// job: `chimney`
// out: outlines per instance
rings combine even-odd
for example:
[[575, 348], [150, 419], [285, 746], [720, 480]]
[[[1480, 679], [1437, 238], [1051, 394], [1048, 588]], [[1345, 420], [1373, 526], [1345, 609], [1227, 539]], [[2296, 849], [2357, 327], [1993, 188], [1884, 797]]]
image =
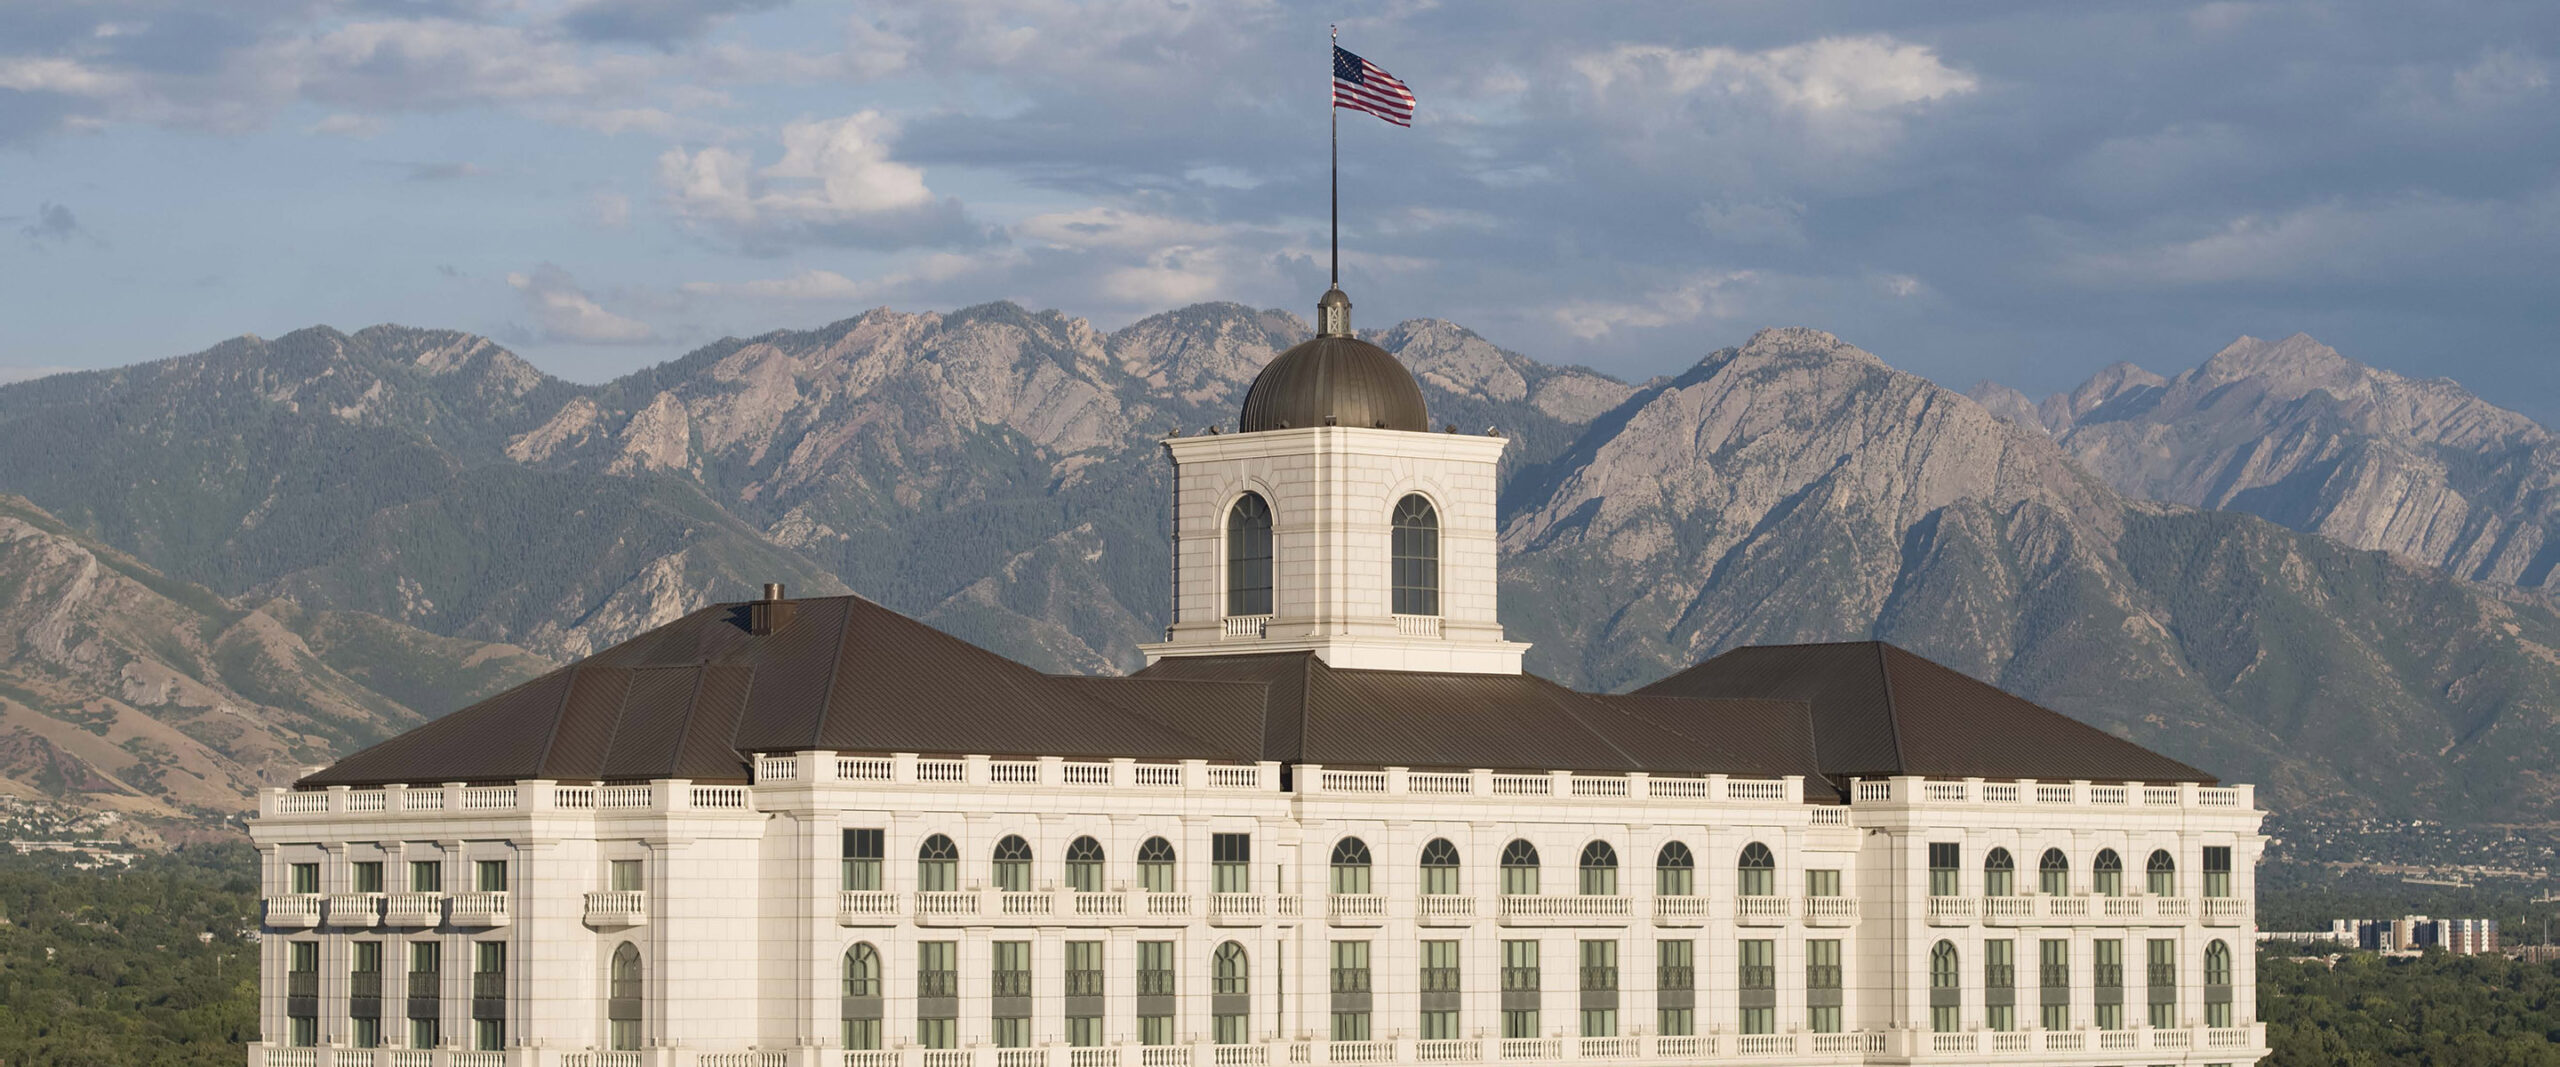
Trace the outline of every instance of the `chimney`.
[[749, 629], [751, 634], [758, 636], [769, 635], [789, 622], [793, 606], [785, 597], [784, 585], [780, 583], [764, 583], [762, 597], [749, 605]]

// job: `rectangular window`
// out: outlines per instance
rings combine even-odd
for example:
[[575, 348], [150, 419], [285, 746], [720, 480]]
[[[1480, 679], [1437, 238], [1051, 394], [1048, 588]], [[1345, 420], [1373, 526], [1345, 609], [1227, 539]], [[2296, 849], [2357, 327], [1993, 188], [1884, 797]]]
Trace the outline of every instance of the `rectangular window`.
[[315, 941], [295, 941], [289, 943], [289, 969], [288, 995], [292, 997], [316, 997], [318, 993], [318, 970], [319, 944]]
[[[1586, 940], [1580, 942], [1580, 987], [1584, 992], [1614, 991], [1619, 988], [1617, 957], [1618, 943], [1613, 940]], [[1611, 1034], [1585, 1036], [1615, 1036]]]
[[474, 1049], [486, 1051], [496, 1051], [504, 1048], [504, 1030], [503, 1021], [496, 1019], [474, 1019]]
[[917, 1029], [917, 1042], [920, 1047], [930, 1050], [946, 1050], [957, 1048], [956, 1019], [947, 1017], [918, 1018]]
[[1142, 1045], [1153, 1046], [1171, 1045], [1174, 1040], [1174, 1017], [1170, 1015], [1143, 1015], [1138, 1017], [1139, 1040]]
[[1175, 870], [1169, 848], [1160, 854], [1152, 854], [1142, 846], [1137, 865], [1141, 890], [1150, 893], [1169, 893], [1175, 891]]
[[441, 944], [433, 941], [409, 942], [409, 971], [407, 984], [411, 1048], [431, 1048], [441, 1043], [440, 1006]]
[[1371, 991], [1369, 964], [1369, 941], [1333, 941], [1331, 945], [1331, 991], [1335, 993], [1365, 993]]
[[1024, 1048], [1030, 1045], [1030, 1021], [1028, 1017], [999, 1017], [991, 1019], [991, 1041], [996, 1048]]
[[1097, 1015], [1067, 1016], [1066, 1021], [1067, 1043], [1072, 1047], [1097, 1047], [1103, 1044], [1104, 1037], [1103, 1018]]
[[312, 1047], [317, 1045], [319, 1036], [318, 1020], [316, 1016], [294, 1016], [289, 1019], [290, 1034], [288, 1040], [289, 1044], [295, 1047]]
[[992, 943], [990, 957], [991, 979], [990, 995], [996, 997], [1029, 997], [1032, 991], [1031, 956], [1031, 943], [1027, 941], [998, 941]]
[[1960, 895], [1960, 845], [1956, 843], [1938, 842], [1928, 844], [1929, 865], [1929, 892], [1931, 896], [1947, 897]]
[[473, 942], [474, 954], [475, 997], [500, 997], [505, 996], [506, 942], [492, 941]]
[[1454, 895], [1460, 892], [1460, 867], [1448, 864], [1427, 862], [1422, 866], [1420, 892], [1425, 895]]
[[1667, 990], [1691, 990], [1695, 989], [1694, 942], [1689, 939], [1657, 941], [1657, 988]]
[[1604, 1037], [1614, 1037], [1618, 1035], [1618, 1013], [1613, 1009], [1586, 1009], [1580, 1012], [1581, 1036], [1589, 1038]]
[[1243, 1014], [1218, 1014], [1213, 1019], [1213, 1039], [1216, 1044], [1227, 1045], [1242, 1044], [1249, 1040], [1247, 1023], [1248, 1017]]
[[2093, 942], [2093, 984], [2099, 991], [2096, 1008], [2096, 1023], [2101, 1030], [2118, 1030], [2124, 1027], [2122, 992], [2124, 974], [2123, 943], [2120, 939], [2098, 939]]
[[440, 1019], [427, 1017], [414, 1017], [409, 1020], [409, 1035], [410, 1047], [414, 1049], [432, 1049], [441, 1043]]
[[1507, 1039], [1518, 1038], [1534, 1038], [1542, 1036], [1540, 1032], [1539, 1012], [1534, 1009], [1505, 1009], [1502, 1013], [1502, 1037]]
[[1335, 1041], [1367, 1041], [1371, 1039], [1370, 1013], [1365, 1011], [1336, 1011], [1331, 1013], [1331, 1039]]
[[316, 894], [320, 892], [320, 865], [316, 862], [290, 864], [289, 872], [290, 892], [297, 894]]
[[2206, 1023], [2209, 1028], [2227, 1028], [2233, 1026], [2233, 1005], [2227, 1001], [2209, 1001], [2206, 1005]]
[[2146, 948], [2146, 982], [2149, 992], [2149, 1025], [2156, 1029], [2175, 1028], [2177, 1010], [2176, 997], [2177, 975], [2176, 953], [2177, 945], [2175, 939], [2150, 939]]
[[2211, 898], [2229, 898], [2232, 894], [2232, 849], [2227, 846], [2208, 846], [2203, 849], [2203, 860], [2204, 896]]
[[380, 1041], [382, 943], [378, 941], [357, 941], [350, 944], [349, 1014], [355, 1025], [351, 1032], [357, 1048], [378, 1048]]
[[2039, 942], [2040, 954], [2039, 985], [2042, 992], [2042, 1028], [2049, 1030], [2070, 1029], [2070, 1008], [2068, 991], [2071, 983], [2069, 954], [2070, 942], [2064, 939], [2046, 939]]
[[443, 891], [442, 865], [440, 861], [411, 861], [409, 865], [410, 877], [409, 892], [434, 893]]
[[1501, 989], [1506, 992], [1533, 992], [1540, 989], [1539, 941], [1525, 940], [1506, 940], [1502, 942]]
[[1461, 970], [1459, 942], [1454, 940], [1428, 940], [1420, 943], [1420, 991], [1426, 993], [1453, 993], [1461, 991]]
[[1212, 857], [1213, 891], [1223, 893], [1242, 893], [1251, 891], [1250, 866], [1250, 836], [1242, 833], [1219, 833], [1211, 835]]
[[843, 1019], [842, 1024], [844, 1045], [847, 1050], [864, 1051], [875, 1051], [881, 1048], [882, 1032], [880, 1019]]
[[2011, 1032], [2015, 1030], [2015, 1010], [2013, 1004], [1996, 1004], [1985, 1006], [1985, 1026], [1995, 1032]]
[[1143, 941], [1137, 943], [1137, 992], [1141, 995], [1171, 995], [1176, 994], [1174, 960], [1174, 941]]
[[353, 862], [350, 867], [351, 891], [358, 893], [384, 893], [383, 872], [383, 863], [378, 860]]
[[1956, 1005], [1933, 1005], [1931, 1009], [1931, 1028], [1933, 1032], [1950, 1033], [1960, 1030], [1960, 1007]]
[[1817, 1006], [1808, 1008], [1807, 1015], [1808, 1029], [1815, 1033], [1839, 1033], [1841, 1024], [1841, 1009], [1837, 1006]]
[[1772, 990], [1776, 988], [1774, 940], [1765, 939], [1745, 939], [1738, 943], [1738, 987], [1745, 990]]
[[1695, 1019], [1694, 1008], [1664, 1008], [1658, 1010], [1658, 1025], [1659, 1033], [1665, 1036], [1695, 1036]]
[[1419, 1037], [1423, 1040], [1446, 1040], [1459, 1038], [1459, 1012], [1452, 1010], [1428, 1010], [1420, 1013]]
[[359, 1049], [372, 1049], [381, 1047], [381, 1035], [380, 1020], [378, 1016], [357, 1016], [350, 1019], [350, 1046]]
[[1841, 941], [1836, 939], [1816, 939], [1805, 942], [1806, 956], [1805, 985], [1808, 990], [1839, 990], [1842, 985]]
[[1102, 996], [1105, 992], [1104, 941], [1071, 941], [1065, 943], [1066, 965], [1066, 994], [1072, 996]]
[[642, 861], [635, 859], [621, 859], [609, 861], [609, 888], [618, 891], [639, 891], [643, 889], [643, 874]]
[[[1775, 941], [1766, 939], [1747, 939], [1738, 942], [1738, 987], [1747, 994], [1756, 991], [1775, 991]], [[1741, 1032], [1748, 1035], [1775, 1033], [1775, 1007], [1755, 1006], [1741, 1008], [1739, 1021]]]
[[1825, 898], [1841, 896], [1841, 872], [1837, 869], [1808, 869], [1806, 873], [1806, 896]]
[[841, 831], [841, 851], [840, 888], [849, 891], [877, 891], [883, 889], [883, 871], [885, 859], [885, 830], [876, 828], [849, 828]]
[[1657, 865], [1657, 896], [1685, 897], [1695, 894], [1695, 872], [1686, 859], [1679, 865]]
[[1995, 939], [1984, 942], [1984, 979], [1989, 1002], [1985, 1010], [1985, 1025], [1996, 1032], [2013, 1031], [2015, 1025], [2013, 1001], [2015, 981], [2014, 940]]
[[957, 966], [957, 943], [952, 941], [927, 941], [918, 943], [917, 997], [954, 997], [958, 995]]
[[475, 863], [475, 889], [480, 892], [503, 892], [508, 890], [508, 863], [504, 860], [482, 860]]

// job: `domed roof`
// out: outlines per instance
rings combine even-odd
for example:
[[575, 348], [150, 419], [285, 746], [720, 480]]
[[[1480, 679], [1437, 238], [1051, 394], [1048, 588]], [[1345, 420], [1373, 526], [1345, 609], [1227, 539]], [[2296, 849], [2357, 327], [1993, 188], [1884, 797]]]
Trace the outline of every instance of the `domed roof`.
[[1428, 432], [1429, 422], [1419, 384], [1395, 357], [1375, 345], [1350, 335], [1348, 323], [1349, 300], [1336, 288], [1319, 301], [1319, 335], [1284, 352], [1263, 369], [1247, 393], [1239, 427], [1244, 432], [1329, 425], [1387, 429]]

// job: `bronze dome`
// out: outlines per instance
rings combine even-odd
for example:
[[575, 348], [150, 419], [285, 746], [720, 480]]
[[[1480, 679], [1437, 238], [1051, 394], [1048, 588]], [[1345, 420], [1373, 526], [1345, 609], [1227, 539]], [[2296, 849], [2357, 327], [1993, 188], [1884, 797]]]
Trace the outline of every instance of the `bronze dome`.
[[1375, 345], [1349, 335], [1347, 298], [1338, 290], [1329, 290], [1319, 304], [1319, 335], [1284, 352], [1262, 370], [1250, 388], [1241, 411], [1240, 430], [1246, 432], [1331, 425], [1426, 432], [1430, 429], [1423, 397], [1415, 378], [1395, 357]]

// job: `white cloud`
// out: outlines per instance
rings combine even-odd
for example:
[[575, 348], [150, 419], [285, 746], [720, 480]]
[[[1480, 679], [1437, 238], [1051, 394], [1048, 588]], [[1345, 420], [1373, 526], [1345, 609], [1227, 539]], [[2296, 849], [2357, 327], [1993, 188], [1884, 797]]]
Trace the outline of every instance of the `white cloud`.
[[626, 344], [656, 341], [656, 332], [644, 323], [608, 311], [577, 285], [573, 277], [561, 268], [545, 262], [530, 273], [510, 273], [506, 282], [521, 294], [545, 340], [587, 344]]
[[77, 97], [104, 99], [128, 94], [135, 89], [135, 80], [125, 73], [102, 69], [65, 57], [0, 57], [0, 88], [31, 93], [55, 93]]
[[2160, 241], [2123, 251], [2092, 252], [2075, 257], [2066, 264], [2067, 275], [2086, 284], [2102, 286], [2154, 286], [2371, 281], [2391, 278], [2420, 267], [2435, 277], [2487, 276], [2506, 280], [2512, 269], [2507, 255], [2532, 255], [2560, 235], [2560, 190], [2549, 190], [2519, 203], [2457, 199], [2434, 195], [2415, 195], [2360, 202], [2333, 200], [2277, 213], [2247, 213], [2226, 219], [2202, 235]]
[[1726, 320], [1736, 318], [1745, 311], [1742, 290], [1759, 279], [1758, 271], [1742, 270], [1698, 272], [1674, 285], [1652, 291], [1638, 301], [1575, 300], [1553, 311], [1553, 318], [1572, 336], [1588, 341], [1603, 337], [1620, 328], [1652, 328], [1703, 320]]
[[1974, 75], [1945, 65], [1932, 49], [1880, 35], [1826, 38], [1759, 52], [1745, 52], [1719, 47], [1680, 49], [1659, 45], [1628, 45], [1578, 58], [1574, 65], [1599, 93], [1679, 98], [1705, 95], [1766, 98], [1784, 109], [1811, 114], [1885, 111], [1975, 91], [1980, 84]]
[[840, 303], [888, 299], [914, 292], [917, 286], [987, 273], [1019, 261], [1018, 253], [1007, 250], [986, 255], [939, 253], [926, 255], [906, 268], [875, 277], [856, 280], [832, 270], [810, 269], [786, 277], [729, 282], [692, 281], [677, 288], [684, 297], [713, 299], [737, 299], [786, 303]]
[[2478, 61], [2454, 73], [2452, 80], [2455, 96], [2466, 102], [2479, 105], [2498, 105], [2538, 95], [2550, 87], [2552, 79], [2550, 67], [2540, 57], [2513, 47], [2488, 50]]
[[667, 150], [659, 159], [659, 179], [679, 217], [699, 229], [715, 232], [752, 249], [799, 242], [891, 245], [948, 242], [964, 237], [965, 223], [956, 201], [938, 200], [926, 184], [922, 169], [891, 159], [890, 144], [898, 130], [896, 122], [874, 109], [837, 119], [792, 123], [782, 129], [782, 158], [759, 170], [747, 153], [718, 144], [689, 152], [680, 147]]

